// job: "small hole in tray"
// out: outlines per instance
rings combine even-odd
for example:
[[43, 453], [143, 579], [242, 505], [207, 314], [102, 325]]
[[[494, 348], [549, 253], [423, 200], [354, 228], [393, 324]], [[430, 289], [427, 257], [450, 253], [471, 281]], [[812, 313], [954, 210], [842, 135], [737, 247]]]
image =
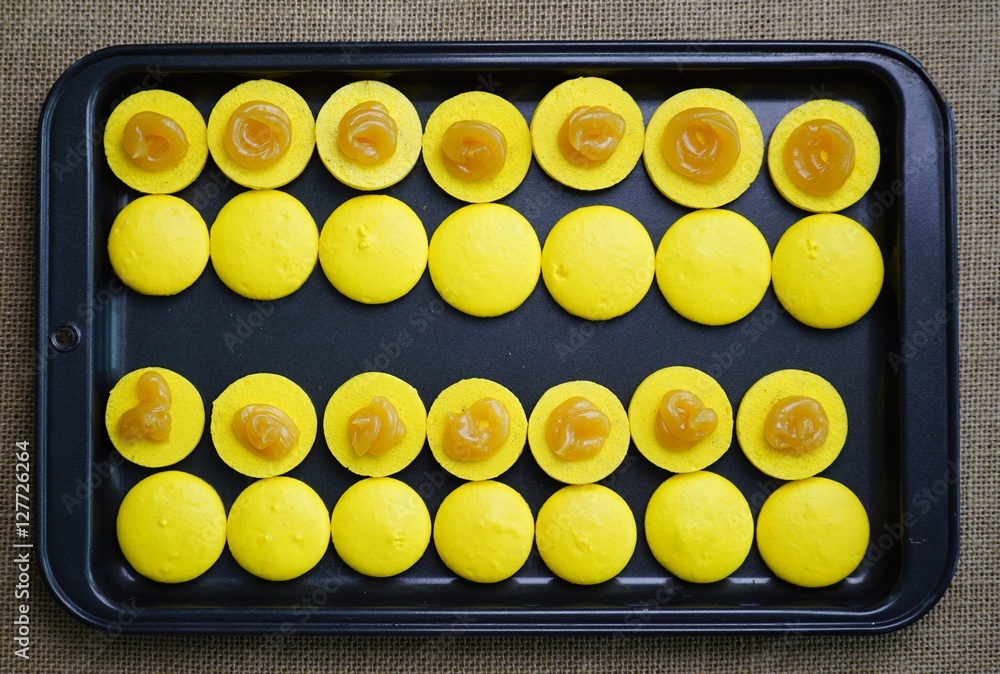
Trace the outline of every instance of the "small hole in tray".
[[50, 342], [57, 351], [66, 352], [73, 350], [80, 343], [81, 337], [81, 333], [79, 327], [72, 323], [67, 322], [58, 324], [51, 329], [50, 334]]

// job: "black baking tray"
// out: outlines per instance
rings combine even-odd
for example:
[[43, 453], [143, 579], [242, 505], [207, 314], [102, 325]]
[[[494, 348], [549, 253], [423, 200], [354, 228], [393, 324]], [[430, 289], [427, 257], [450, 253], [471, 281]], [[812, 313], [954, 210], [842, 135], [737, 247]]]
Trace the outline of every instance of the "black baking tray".
[[[87, 624], [115, 632], [160, 633], [462, 634], [485, 633], [881, 633], [904, 627], [925, 613], [943, 595], [955, 568], [959, 533], [955, 168], [952, 121], [947, 104], [917, 61], [897, 49], [874, 43], [731, 42], [727, 43], [268, 44], [129, 46], [98, 51], [77, 62], [56, 82], [43, 109], [39, 138], [39, 235], [36, 552], [46, 583], [64, 608]], [[440, 300], [426, 274], [410, 294], [387, 306], [361, 306], [336, 293], [318, 266], [302, 289], [280, 302], [252, 302], [226, 289], [210, 267], [191, 288], [174, 297], [146, 297], [126, 289], [113, 276], [105, 246], [111, 222], [124, 205], [139, 195], [114, 178], [103, 157], [103, 123], [117, 102], [136, 90], [161, 87], [187, 96], [206, 117], [221, 94], [244, 80], [267, 77], [296, 88], [316, 112], [333, 91], [352, 80], [375, 78], [390, 83], [412, 98], [423, 122], [443, 99], [476, 88], [503, 95], [529, 119], [538, 100], [557, 83], [583, 74], [611, 78], [636, 97], [646, 120], [668, 96], [691, 87], [720, 87], [745, 100], [759, 119], [766, 140], [785, 112], [812, 98], [834, 98], [861, 108], [881, 138], [882, 167], [870, 192], [844, 212], [872, 231], [886, 260], [886, 285], [871, 312], [855, 325], [827, 332], [803, 326], [783, 312], [771, 289], [751, 316], [725, 327], [703, 327], [674, 314], [654, 285], [633, 312], [602, 324], [580, 320], [559, 308], [541, 283], [522, 307], [503, 317], [479, 320], [457, 312]], [[641, 534], [645, 503], [668, 474], [646, 461], [632, 446], [624, 465], [604, 482], [631, 504], [641, 532], [633, 560], [615, 580], [582, 588], [552, 577], [535, 551], [513, 579], [481, 586], [450, 574], [431, 546], [417, 565], [396, 578], [374, 579], [355, 574], [330, 550], [315, 569], [297, 580], [273, 584], [243, 572], [228, 551], [206, 575], [182, 585], [160, 585], [134, 573], [116, 543], [114, 518], [127, 489], [154, 471], [125, 462], [114, 452], [102, 424], [108, 392], [119, 377], [138, 367], [158, 365], [179, 371], [196, 385], [208, 405], [232, 380], [255, 371], [283, 373], [308, 391], [320, 415], [336, 386], [361, 370], [386, 370], [415, 385], [428, 406], [443, 387], [470, 375], [492, 378], [511, 388], [529, 411], [544, 390], [558, 382], [587, 378], [608, 386], [626, 405], [639, 382], [655, 369], [679, 363], [713, 373], [736, 407], [754, 380], [776, 369], [801, 367], [834, 383], [847, 404], [851, 428], [842, 454], [824, 474], [857, 492], [871, 518], [872, 544], [864, 562], [848, 579], [825, 589], [800, 589], [773, 577], [754, 548], [744, 565], [727, 580], [703, 586], [677, 580], [656, 563]], [[542, 241], [559, 217], [582, 205], [610, 203], [643, 221], [655, 243], [686, 210], [658, 194], [641, 163], [620, 185], [595, 193], [576, 192], [551, 181], [534, 162], [522, 185], [503, 201], [528, 217]], [[748, 191], [728, 206], [755, 222], [772, 248], [786, 228], [805, 215], [778, 195], [765, 166]], [[430, 233], [461, 204], [434, 185], [421, 161], [404, 181], [385, 191], [412, 206]], [[285, 188], [305, 204], [320, 226], [337, 205], [358, 193], [336, 182], [314, 155], [304, 174]], [[330, 508], [356, 477], [339, 467], [320, 436], [310, 456], [289, 474], [311, 484]], [[206, 433], [195, 451], [175, 467], [203, 477], [216, 487], [228, 508], [250, 481], [221, 463]], [[753, 469], [735, 444], [711, 469], [735, 482], [755, 513], [779, 483]], [[223, 204], [243, 189], [229, 182], [210, 160], [197, 182], [179, 193], [211, 222]], [[423, 495], [432, 514], [458, 480], [441, 471], [426, 448], [399, 476]], [[541, 472], [527, 451], [501, 480], [521, 491], [534, 512], [560, 485]]]

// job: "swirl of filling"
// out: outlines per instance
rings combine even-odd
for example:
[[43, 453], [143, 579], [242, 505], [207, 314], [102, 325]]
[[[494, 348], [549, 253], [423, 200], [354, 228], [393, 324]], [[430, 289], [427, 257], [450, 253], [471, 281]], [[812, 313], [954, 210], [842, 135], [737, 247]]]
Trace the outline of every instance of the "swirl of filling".
[[829, 429], [828, 419], [822, 405], [815, 399], [803, 396], [791, 396], [778, 401], [771, 409], [766, 419], [764, 428], [765, 438], [769, 445], [777, 450], [796, 455], [800, 455], [818, 448], [825, 442]]
[[853, 171], [855, 160], [855, 151], [853, 141], [845, 129], [832, 120], [818, 119], [805, 122], [793, 131], [786, 142], [783, 153], [784, 168], [791, 182], [804, 191], [817, 196], [829, 196], [841, 188]]
[[122, 132], [122, 147], [134, 165], [144, 170], [159, 171], [170, 169], [178, 165], [188, 151], [188, 141], [182, 128], [170, 117], [151, 111], [140, 111], [129, 119]]
[[698, 396], [687, 390], [672, 390], [665, 394], [659, 407], [655, 423], [655, 433], [660, 443], [666, 448], [679, 450], [688, 449], [715, 431], [718, 423], [718, 415], [714, 410], [706, 406]]
[[168, 441], [171, 428], [171, 416], [169, 410], [172, 403], [170, 388], [163, 376], [155, 371], [147, 371], [140, 376], [136, 384], [136, 392], [140, 401], [138, 405], [125, 411], [118, 420], [117, 428], [123, 438], [131, 440], [148, 440], [159, 443]]
[[357, 455], [371, 454], [377, 456], [384, 454], [394, 444], [405, 436], [406, 428], [396, 409], [388, 399], [380, 396], [374, 398], [372, 403], [354, 413], [349, 420], [348, 430], [351, 443]]
[[664, 158], [675, 173], [705, 184], [715, 183], [723, 179], [734, 167], [740, 155], [740, 139], [736, 123], [725, 111], [709, 108], [692, 108], [680, 112], [671, 119], [664, 132], [661, 147]]
[[546, 428], [546, 439], [550, 448], [556, 456], [568, 460], [581, 460], [591, 458], [600, 452], [610, 433], [610, 419], [589, 400], [580, 396], [575, 396], [568, 399], [554, 409], [548, 417]]
[[299, 436], [298, 428], [290, 417], [277, 407], [263, 404], [250, 404], [236, 411], [232, 420], [232, 428], [243, 445], [250, 451], [264, 459], [275, 460], [283, 458], [294, 448]]
[[396, 151], [398, 127], [384, 105], [375, 101], [366, 101], [349, 110], [341, 120], [338, 130], [338, 144], [342, 152], [352, 160], [365, 165], [374, 165], [388, 160]]
[[446, 422], [443, 447], [446, 453], [454, 459], [467, 462], [483, 460], [493, 455], [501, 448], [508, 438], [510, 429], [510, 420], [508, 411], [501, 401], [491, 398], [484, 398], [477, 401], [461, 413], [450, 413]]
[[229, 118], [224, 136], [225, 146], [230, 157], [238, 164], [248, 169], [263, 169], [274, 165], [287, 151], [291, 142], [291, 128], [288, 116], [280, 107], [271, 103], [260, 101], [249, 101], [236, 109]]
[[454, 176], [467, 181], [480, 181], [492, 178], [499, 174], [506, 162], [507, 143], [504, 134], [496, 127], [486, 122], [473, 120], [464, 120], [453, 123], [442, 136], [442, 157], [446, 168]]
[[625, 133], [626, 125], [624, 118], [603, 106], [582, 106], [575, 109], [566, 119], [560, 129], [558, 138], [560, 149], [566, 159], [577, 166], [590, 167], [604, 163], [612, 156]]

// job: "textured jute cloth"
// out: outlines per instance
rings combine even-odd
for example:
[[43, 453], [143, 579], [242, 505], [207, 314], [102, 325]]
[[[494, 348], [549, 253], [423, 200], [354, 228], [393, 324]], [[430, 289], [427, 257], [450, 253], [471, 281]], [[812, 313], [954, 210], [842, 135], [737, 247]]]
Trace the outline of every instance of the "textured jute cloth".
[[77, 0], [38, 3], [3, 0], [0, 10], [0, 94], [3, 112], [0, 148], [0, 249], [2, 253], [2, 399], [0, 413], [0, 507], [6, 532], [13, 532], [14, 441], [33, 439], [35, 280], [36, 251], [35, 214], [36, 125], [45, 94], [62, 71], [88, 52], [113, 44], [194, 41], [298, 41], [551, 39], [839, 39], [885, 41], [908, 51], [923, 63], [952, 105], [957, 128], [960, 282], [962, 494], [962, 549], [957, 574], [943, 601], [927, 616], [902, 632], [880, 637], [676, 638], [293, 638], [289, 639], [117, 637], [85, 627], [65, 613], [45, 591], [37, 572], [31, 577], [31, 661], [13, 657], [15, 568], [0, 559], [0, 672], [318, 672], [322, 671], [599, 672], [678, 671], [701, 672], [1000, 672], [1000, 529], [995, 525], [1000, 485], [1000, 305], [1000, 218], [997, 211], [998, 93], [1000, 86], [1000, 2], [982, 0], [966, 3], [910, 2], [884, 3], [832, 0], [759, 3], [753, 0], [674, 2], [584, 2], [357, 0], [265, 3], [263, 7], [244, 1], [178, 3], [158, 0], [133, 3]]

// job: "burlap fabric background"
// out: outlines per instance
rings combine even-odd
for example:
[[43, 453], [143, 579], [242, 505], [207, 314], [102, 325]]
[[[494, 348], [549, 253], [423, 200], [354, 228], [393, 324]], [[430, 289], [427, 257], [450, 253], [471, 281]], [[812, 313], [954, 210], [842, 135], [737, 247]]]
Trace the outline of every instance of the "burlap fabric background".
[[12, 636], [14, 568], [0, 559], [0, 671], [93, 672], [460, 671], [464, 672], [649, 671], [744, 672], [1000, 672], [1000, 534], [995, 523], [1000, 474], [1000, 361], [996, 354], [1000, 330], [1000, 218], [997, 214], [998, 90], [1000, 83], [1000, 3], [984, 0], [964, 4], [926, 2], [870, 3], [836, 0], [760, 3], [750, 0], [675, 2], [488, 2], [479, 0], [282, 2], [260, 9], [247, 2], [104, 2], [93, 0], [24, 3], [2, 0], [0, 91], [3, 112], [0, 135], [0, 245], [2, 249], [3, 395], [0, 416], [0, 504], [5, 533], [13, 530], [13, 442], [32, 438], [35, 229], [36, 124], [44, 96], [59, 74], [79, 57], [104, 46], [132, 42], [459, 39], [860, 39], [885, 41], [909, 51], [924, 64], [950, 101], [958, 124], [963, 537], [959, 570], [945, 598], [927, 617], [900, 633], [876, 638], [501, 638], [437, 639], [303, 638], [267, 642], [254, 638], [117, 638], [82, 626], [63, 612], [47, 594], [37, 573], [32, 579], [32, 646], [30, 663], [13, 658]]

